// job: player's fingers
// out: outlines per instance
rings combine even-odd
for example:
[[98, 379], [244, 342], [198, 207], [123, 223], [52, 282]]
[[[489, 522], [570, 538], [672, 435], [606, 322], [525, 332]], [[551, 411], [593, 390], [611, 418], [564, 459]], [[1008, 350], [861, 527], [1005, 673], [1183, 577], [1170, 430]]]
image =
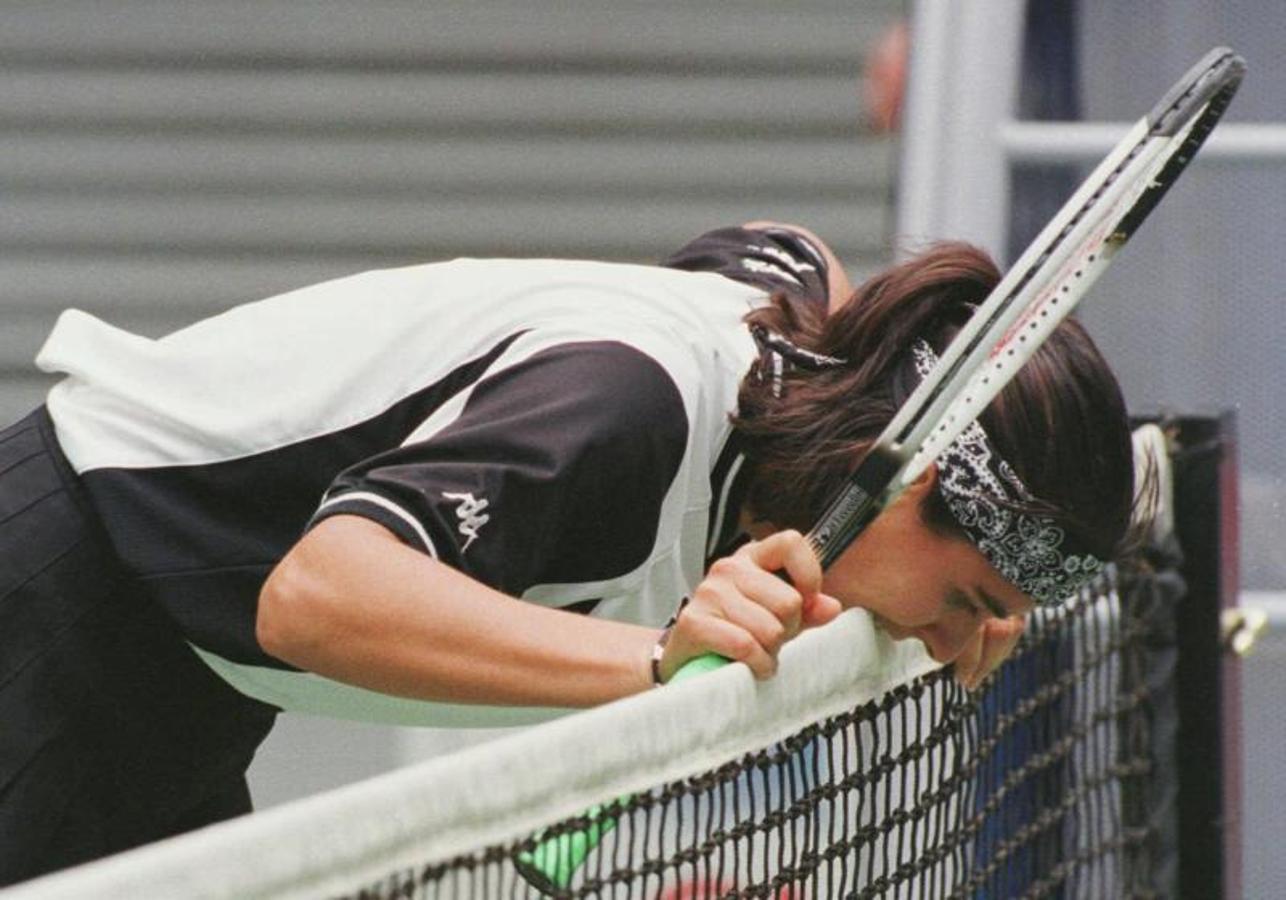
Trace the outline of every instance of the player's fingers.
[[983, 654], [981, 662], [984, 677], [997, 668], [1009, 657], [1018, 643], [1025, 629], [1026, 621], [1025, 617], [1009, 617], [1009, 618], [989, 620], [983, 627]]
[[797, 632], [801, 605], [799, 595], [791, 586], [743, 559], [726, 559], [712, 565], [711, 574], [696, 590], [687, 612], [694, 616], [707, 616], [724, 619], [748, 631], [769, 654], [775, 655], [783, 643]]
[[793, 617], [794, 627], [781, 619], [770, 609], [754, 598], [741, 594], [735, 594], [725, 599], [722, 610], [725, 619], [749, 632], [765, 651], [774, 656], [779, 652], [783, 644], [798, 632], [798, 606]]
[[802, 628], [810, 628], [827, 624], [843, 611], [842, 605], [838, 599], [826, 594], [818, 593], [805, 603], [802, 612]]
[[718, 617], [697, 615], [688, 616], [684, 615], [692, 624], [682, 638], [677, 628], [669, 643], [662, 661], [662, 677], [666, 678], [688, 660], [703, 653], [713, 652], [735, 662], [744, 662], [756, 677], [762, 679], [770, 677], [777, 671], [777, 659], [767, 652], [750, 631], [738, 624]]
[[747, 562], [738, 566], [733, 580], [739, 594], [759, 605], [781, 623], [785, 630], [787, 638], [792, 637], [799, 632], [802, 623], [804, 596], [792, 585], [776, 575]]
[[965, 688], [971, 690], [975, 687], [981, 679], [979, 672], [983, 655], [983, 632], [980, 627], [965, 643], [958, 654], [952, 662], [954, 675], [957, 681]]
[[761, 568], [771, 572], [782, 572], [793, 586], [804, 596], [810, 598], [821, 589], [822, 570], [815, 552], [804, 536], [797, 531], [787, 530], [775, 533], [762, 540], [745, 545], [739, 552], [747, 555]]
[[680, 615], [667, 643], [661, 666], [663, 679], [689, 659], [704, 653], [715, 653], [732, 660], [746, 662], [758, 677], [769, 677], [776, 669], [775, 655], [787, 637], [786, 628], [771, 611], [742, 594], [736, 585], [735, 566], [725, 561], [712, 569], [712, 573], [693, 592], [691, 601]]
[[1019, 641], [1025, 628], [1025, 617], [1010, 617], [1002, 619], [992, 619], [983, 623], [974, 639], [967, 645], [966, 649], [956, 661], [956, 676], [967, 689], [974, 689], [1007, 659]]

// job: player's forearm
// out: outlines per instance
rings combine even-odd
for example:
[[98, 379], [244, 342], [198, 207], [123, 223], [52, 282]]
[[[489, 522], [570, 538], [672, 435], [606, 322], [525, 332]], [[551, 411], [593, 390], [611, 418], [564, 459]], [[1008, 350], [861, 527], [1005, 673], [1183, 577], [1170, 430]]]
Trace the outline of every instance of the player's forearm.
[[336, 517], [319, 525], [283, 561], [266, 584], [260, 598], [259, 639], [267, 651], [289, 663], [326, 676], [382, 692], [425, 699], [474, 703], [568, 706], [594, 705], [638, 691], [650, 685], [647, 658], [655, 630], [558, 611], [508, 597], [403, 545], [376, 524], [352, 517]]

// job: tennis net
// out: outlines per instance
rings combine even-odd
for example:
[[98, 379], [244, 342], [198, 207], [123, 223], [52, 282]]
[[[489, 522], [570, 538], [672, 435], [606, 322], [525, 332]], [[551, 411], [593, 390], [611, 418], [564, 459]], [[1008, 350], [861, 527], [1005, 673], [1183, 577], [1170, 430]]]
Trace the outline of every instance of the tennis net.
[[1017, 651], [979, 692], [965, 693], [912, 642], [890, 642], [860, 610], [787, 644], [777, 676], [762, 683], [735, 665], [626, 701], [562, 718], [466, 751], [20, 886], [10, 900], [83, 897], [626, 898], [921, 898], [1169, 896], [1173, 887], [1174, 611], [1184, 592], [1174, 556], [1157, 552], [1147, 569], [1109, 572], [1059, 607], [1036, 612]]
[[348, 894], [360, 898], [477, 897], [506, 896], [712, 898], [1136, 897], [1159, 896], [1149, 853], [1159, 836], [1148, 800], [1154, 764], [1148, 722], [1152, 693], [1145, 677], [1146, 607], [1161, 596], [1143, 583], [1114, 573], [1057, 611], [1039, 613], [1022, 648], [987, 689], [972, 697], [938, 669], [723, 765], [603, 804], [522, 839], [433, 864], [406, 868]]

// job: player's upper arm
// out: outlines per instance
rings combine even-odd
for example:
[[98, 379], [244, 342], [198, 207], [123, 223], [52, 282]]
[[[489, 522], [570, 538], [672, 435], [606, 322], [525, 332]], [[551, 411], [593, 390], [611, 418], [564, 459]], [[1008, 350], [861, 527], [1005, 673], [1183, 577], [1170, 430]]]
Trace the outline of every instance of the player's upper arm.
[[686, 453], [689, 425], [682, 396], [664, 366], [643, 352], [614, 340], [557, 344], [493, 373], [476, 384], [455, 418], [432, 434], [361, 463], [339, 476], [313, 522], [346, 512], [374, 519], [409, 543], [501, 590], [518, 594], [533, 584], [604, 580], [627, 573], [645, 561], [653, 547], [662, 504]]

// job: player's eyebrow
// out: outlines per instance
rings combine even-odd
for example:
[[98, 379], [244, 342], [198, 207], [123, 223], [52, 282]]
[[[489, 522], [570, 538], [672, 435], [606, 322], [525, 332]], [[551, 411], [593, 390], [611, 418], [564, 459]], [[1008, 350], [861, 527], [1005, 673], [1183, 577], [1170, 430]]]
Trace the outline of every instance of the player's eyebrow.
[[1008, 609], [995, 598], [988, 594], [986, 590], [979, 586], [976, 589], [978, 596], [983, 604], [994, 617], [1002, 619], [1007, 618], [1012, 614]]

